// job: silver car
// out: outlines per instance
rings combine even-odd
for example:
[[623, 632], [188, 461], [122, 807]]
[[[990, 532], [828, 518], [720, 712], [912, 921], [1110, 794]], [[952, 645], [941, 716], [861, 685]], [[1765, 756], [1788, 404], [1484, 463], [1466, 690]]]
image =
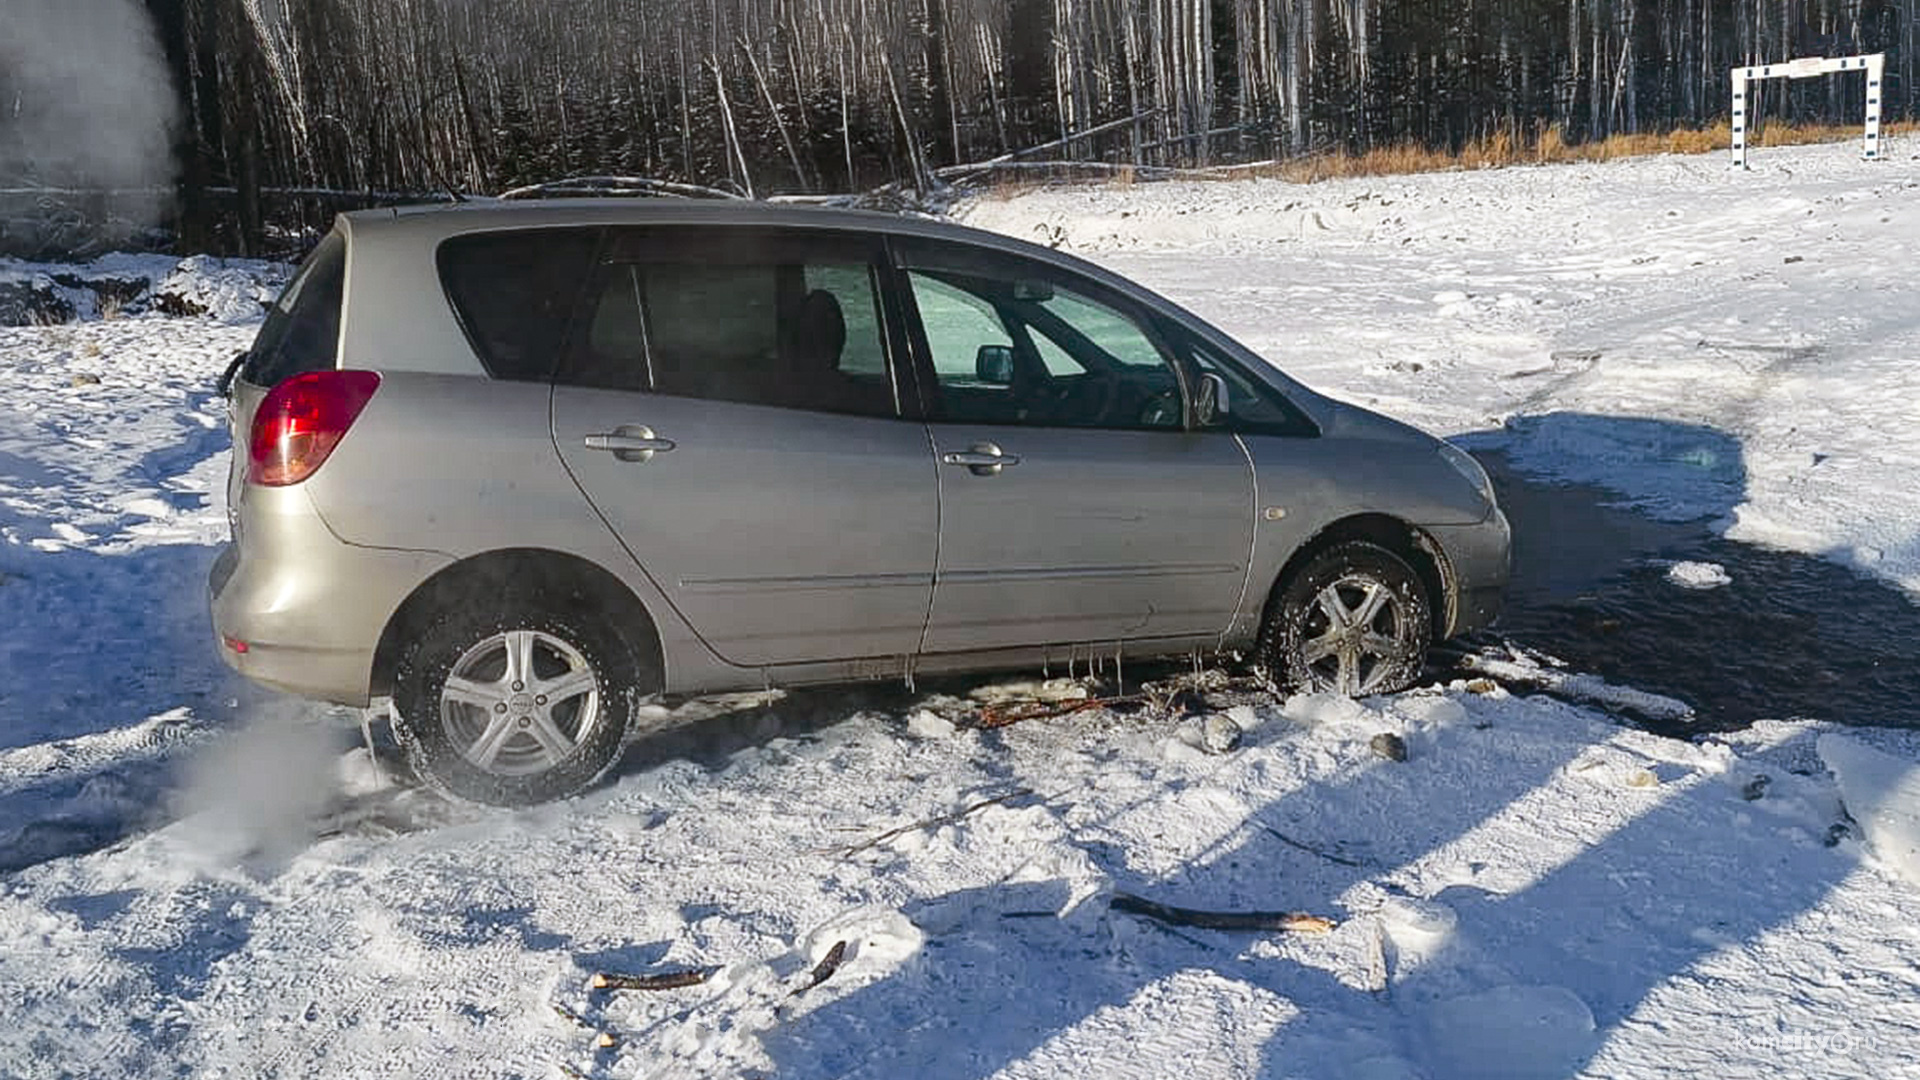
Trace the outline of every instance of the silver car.
[[1310, 392], [1184, 309], [1114, 274], [1059, 252], [951, 224], [814, 208], [657, 201], [566, 201], [366, 212], [342, 216], [286, 289], [230, 378], [235, 456], [229, 488], [233, 535], [209, 581], [221, 653], [248, 678], [298, 694], [357, 706], [391, 695], [397, 737], [421, 779], [460, 798], [512, 805], [574, 794], [606, 772], [651, 697], [1195, 652], [1246, 654], [1284, 685], [1360, 695], [1401, 689], [1418, 677], [1429, 642], [1489, 623], [1507, 579], [1509, 532], [1484, 471], [1464, 453], [1408, 426]]

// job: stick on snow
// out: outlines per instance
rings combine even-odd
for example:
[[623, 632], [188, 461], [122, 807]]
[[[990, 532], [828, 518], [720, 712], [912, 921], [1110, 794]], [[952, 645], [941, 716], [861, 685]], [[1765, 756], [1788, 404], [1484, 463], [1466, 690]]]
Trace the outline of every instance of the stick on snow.
[[1259, 824], [1258, 827], [1289, 846], [1340, 865], [1358, 868], [1364, 868], [1370, 865], [1366, 862], [1350, 858], [1301, 841], [1287, 835], [1265, 824]]
[[598, 990], [641, 990], [654, 991], [680, 988], [704, 983], [712, 973], [710, 969], [687, 969], [643, 975], [636, 975], [602, 972], [596, 973], [591, 980], [592, 988]]
[[791, 996], [797, 996], [818, 986], [832, 976], [845, 961], [848, 945], [847, 941], [842, 940], [834, 944], [812, 971], [806, 984], [792, 992]]
[[1163, 905], [1128, 893], [1115, 892], [1109, 902], [1112, 909], [1141, 915], [1167, 924], [1217, 930], [1246, 930], [1321, 933], [1331, 931], [1336, 925], [1332, 919], [1304, 913], [1290, 912], [1214, 912]]
[[847, 856], [878, 846], [907, 833], [956, 823], [981, 809], [1033, 795], [1032, 789], [1021, 788], [975, 803], [955, 812], [919, 821], [887, 831], [867, 841], [842, 849], [828, 849], [825, 853], [837, 850], [840, 855]]
[[1092, 709], [1106, 708], [1117, 705], [1144, 703], [1149, 700], [1144, 695], [1128, 695], [1108, 698], [1089, 698], [1063, 703], [1033, 702], [982, 706], [972, 726], [979, 729], [991, 730], [1028, 720], [1057, 718]]

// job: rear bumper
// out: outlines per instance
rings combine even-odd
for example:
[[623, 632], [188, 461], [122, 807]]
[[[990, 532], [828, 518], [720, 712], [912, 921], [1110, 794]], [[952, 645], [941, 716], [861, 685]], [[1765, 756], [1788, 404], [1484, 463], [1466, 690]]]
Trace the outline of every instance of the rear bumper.
[[1452, 596], [1446, 637], [1452, 637], [1491, 625], [1500, 613], [1510, 572], [1511, 534], [1509, 522], [1496, 506], [1486, 519], [1476, 524], [1460, 526], [1426, 526], [1422, 529], [1440, 546], [1452, 571]]
[[227, 664], [249, 679], [289, 693], [354, 706], [364, 706], [369, 700], [375, 655], [388, 619], [415, 587], [452, 559], [442, 554], [361, 547], [340, 541], [325, 527], [304, 491], [293, 489], [250, 489], [237, 541], [222, 551], [209, 574], [209, 590], [216, 646]]

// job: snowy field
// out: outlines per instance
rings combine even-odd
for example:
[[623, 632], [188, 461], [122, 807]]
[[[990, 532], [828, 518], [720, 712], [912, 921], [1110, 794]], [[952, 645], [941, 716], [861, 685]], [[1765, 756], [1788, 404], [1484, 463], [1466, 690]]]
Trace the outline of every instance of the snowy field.
[[[339, 715], [233, 682], [212, 650], [201, 591], [223, 524], [227, 439], [210, 381], [253, 329], [229, 322], [246, 280], [221, 278], [213, 318], [122, 317], [0, 331], [0, 998], [0, 1076], [602, 1077], [1419, 1077], [1920, 1076], [1920, 730], [1846, 728], [1783, 717], [1738, 733], [1678, 741], [1629, 728], [1609, 713], [1481, 680], [1458, 680], [1360, 704], [1318, 697], [1233, 704], [1234, 749], [1198, 718], [1093, 710], [988, 731], [965, 726], [980, 694], [1032, 691], [1005, 679], [694, 702], [676, 734], [634, 744], [612, 784], [568, 804], [517, 812], [448, 807], [384, 782]], [[1502, 454], [1531, 477], [1599, 486], [1626, 507], [1845, 566], [1920, 598], [1920, 160], [1899, 144], [1874, 165], [1837, 146], [1758, 151], [1745, 175], [1713, 156], [1342, 182], [1155, 185], [1032, 193], [966, 207], [968, 222], [1064, 247], [1141, 279], [1226, 327], [1307, 383]], [[1299, 912], [1333, 921], [1331, 930], [1225, 930], [1169, 925], [1111, 905], [1122, 895], [1214, 912]], [[686, 972], [706, 978], [671, 989], [594, 990], [593, 975]], [[1667, 572], [1671, 589], [1711, 594], [1728, 570], [1684, 561]], [[1372, 749], [1387, 732], [1404, 741], [1404, 762]]]

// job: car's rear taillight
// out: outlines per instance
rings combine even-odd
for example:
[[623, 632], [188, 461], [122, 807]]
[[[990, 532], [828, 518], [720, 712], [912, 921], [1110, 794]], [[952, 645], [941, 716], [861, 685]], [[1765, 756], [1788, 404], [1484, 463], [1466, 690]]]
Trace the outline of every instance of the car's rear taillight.
[[379, 387], [380, 375], [367, 371], [322, 370], [293, 375], [270, 390], [255, 413], [250, 435], [248, 482], [264, 486], [285, 486], [306, 480], [324, 463]]

